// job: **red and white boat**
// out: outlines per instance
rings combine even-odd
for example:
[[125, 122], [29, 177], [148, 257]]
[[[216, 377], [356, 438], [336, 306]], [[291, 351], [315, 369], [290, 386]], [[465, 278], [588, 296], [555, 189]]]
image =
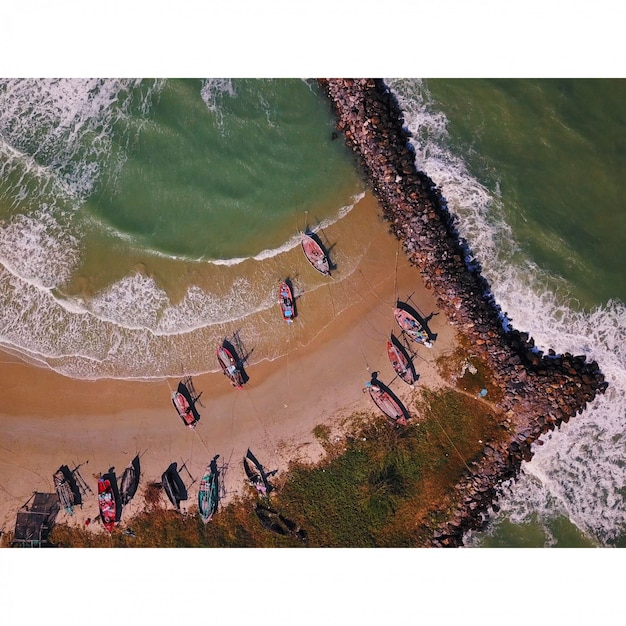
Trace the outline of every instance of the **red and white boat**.
[[105, 528], [108, 532], [112, 532], [116, 518], [116, 503], [111, 483], [109, 478], [104, 477], [99, 479], [98, 480], [98, 501], [101, 519]]
[[291, 323], [295, 317], [295, 307], [294, 307], [292, 290], [287, 282], [283, 281], [280, 286], [278, 295], [281, 312], [283, 318], [287, 323]]
[[222, 345], [217, 348], [216, 352], [220, 366], [222, 367], [223, 372], [229, 379], [232, 385], [241, 389], [244, 383], [243, 376], [241, 369], [238, 367], [237, 362], [231, 353], [226, 347]]
[[184, 384], [180, 382], [176, 391], [172, 395], [172, 402], [184, 424], [190, 428], [194, 428], [199, 418], [191, 400], [191, 397], [187, 389]]
[[401, 307], [401, 303], [398, 303], [398, 305], [394, 310], [394, 316], [399, 326], [413, 341], [423, 344], [425, 347], [432, 348], [432, 344], [429, 339], [428, 333], [424, 329], [419, 321], [410, 313], [405, 309]]
[[315, 239], [306, 233], [302, 233], [301, 238], [301, 243], [304, 254], [314, 268], [323, 275], [330, 276], [330, 265], [329, 260], [322, 248]]
[[371, 398], [378, 407], [394, 424], [405, 425], [407, 424], [408, 413], [399, 400], [393, 397], [389, 391], [385, 389], [378, 381], [374, 380], [366, 383], [366, 388], [369, 392]]
[[393, 334], [391, 334], [391, 338], [387, 342], [387, 352], [391, 365], [398, 376], [405, 382], [412, 386], [417, 379], [417, 376], [410, 359], [404, 349]]

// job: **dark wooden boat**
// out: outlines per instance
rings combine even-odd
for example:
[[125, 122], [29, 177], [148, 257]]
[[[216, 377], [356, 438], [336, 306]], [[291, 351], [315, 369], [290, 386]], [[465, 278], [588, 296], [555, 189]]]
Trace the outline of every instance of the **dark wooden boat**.
[[67, 466], [61, 466], [53, 476], [54, 486], [61, 505], [65, 510], [68, 515], [72, 515], [75, 502], [74, 499], [74, 493], [70, 482], [67, 476], [68, 471], [71, 475]]
[[177, 468], [177, 463], [173, 462], [162, 475], [162, 485], [169, 500], [178, 509], [180, 509], [180, 502], [188, 499], [187, 490], [181, 478]]
[[216, 352], [218, 359], [218, 361], [224, 373], [229, 379], [232, 385], [241, 389], [244, 383], [243, 374], [234, 357], [231, 353], [225, 346], [222, 345], [217, 348]]
[[200, 516], [203, 522], [208, 523], [217, 509], [219, 498], [219, 486], [218, 481], [219, 473], [216, 461], [218, 457], [217, 455], [206, 468], [205, 473], [201, 480], [198, 495], [198, 504]]
[[190, 393], [188, 388], [183, 382], [179, 382], [177, 390], [172, 395], [172, 402], [179, 416], [185, 425], [190, 428], [194, 428], [199, 420], [200, 416], [195, 406], [195, 402]]
[[406, 425], [409, 417], [408, 413], [402, 404], [392, 393], [389, 389], [377, 380], [372, 379], [370, 382], [366, 383], [366, 387], [373, 401], [384, 414], [395, 424], [402, 425]]
[[296, 317], [292, 291], [289, 285], [286, 281], [283, 281], [280, 286], [278, 295], [281, 312], [283, 318], [287, 323], [291, 323]]
[[120, 499], [123, 506], [124, 506], [130, 502], [136, 493], [139, 484], [140, 474], [140, 464], [138, 455], [136, 455], [128, 466], [124, 471], [122, 475], [120, 493]]
[[271, 484], [269, 482], [263, 467], [248, 448], [246, 455], [243, 460], [244, 470], [251, 486], [253, 486], [261, 495], [268, 495], [272, 488]]
[[110, 479], [110, 475], [106, 474], [102, 478], [98, 479], [98, 501], [101, 519], [105, 529], [109, 532], [112, 532], [115, 523], [117, 519], [117, 504], [112, 484]]
[[284, 536], [292, 536], [304, 541], [308, 539], [306, 531], [298, 527], [296, 523], [289, 519], [270, 507], [262, 504], [255, 504], [254, 511], [262, 526], [266, 529], [277, 534]]
[[387, 353], [391, 364], [394, 370], [401, 379], [409, 385], [413, 385], [417, 379], [417, 375], [413, 366], [412, 361], [405, 349], [392, 333], [390, 338], [387, 342]]
[[306, 257], [314, 268], [323, 275], [330, 276], [330, 265], [329, 260], [323, 249], [315, 239], [306, 233], [302, 233], [301, 238], [301, 246]]
[[428, 334], [416, 317], [410, 312], [402, 302], [398, 301], [395, 309], [394, 310], [394, 317], [399, 326], [412, 340], [423, 345], [428, 348], [432, 347]]

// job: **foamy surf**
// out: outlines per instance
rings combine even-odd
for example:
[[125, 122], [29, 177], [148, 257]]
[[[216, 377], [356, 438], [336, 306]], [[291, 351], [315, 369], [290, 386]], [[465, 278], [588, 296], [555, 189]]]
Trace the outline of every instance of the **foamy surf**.
[[[533, 447], [535, 455], [530, 463], [523, 463], [520, 478], [506, 487], [505, 494], [499, 503], [501, 510], [491, 522], [507, 518], [516, 523], [528, 523], [537, 516], [543, 525], [548, 546], [555, 541], [546, 523], [557, 515], [565, 515], [587, 536], [601, 544], [609, 544], [623, 534], [626, 527], [626, 507], [624, 489], [626, 478], [624, 421], [626, 416], [626, 308], [622, 302], [611, 301], [590, 311], [583, 311], [569, 295], [569, 284], [561, 277], [549, 274], [525, 257], [509, 226], [501, 217], [499, 189], [488, 190], [471, 175], [463, 159], [450, 151], [446, 117], [433, 103], [423, 83], [409, 80], [388, 80], [402, 107], [415, 150], [417, 168], [426, 172], [441, 189], [450, 210], [459, 217], [458, 231], [466, 239], [481, 265], [497, 301], [517, 329], [529, 332], [538, 348], [585, 355], [598, 362], [609, 383], [608, 393], [595, 399], [582, 415], [563, 425], [558, 433], [545, 435], [548, 445]], [[571, 253], [562, 241], [564, 253]], [[475, 536], [470, 543], [480, 542]]]

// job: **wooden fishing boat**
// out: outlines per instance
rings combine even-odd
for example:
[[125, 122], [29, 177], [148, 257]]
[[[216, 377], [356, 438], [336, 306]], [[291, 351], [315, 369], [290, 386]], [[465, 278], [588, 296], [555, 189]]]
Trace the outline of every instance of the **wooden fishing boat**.
[[301, 246], [306, 257], [314, 268], [323, 275], [330, 276], [330, 265], [329, 260], [323, 249], [315, 239], [306, 233], [302, 233], [301, 238]]
[[307, 532], [296, 525], [297, 524], [285, 517], [280, 513], [268, 506], [257, 503], [253, 509], [262, 526], [266, 529], [277, 534], [284, 536], [292, 536], [297, 538], [304, 542], [308, 540]]
[[179, 416], [184, 424], [190, 428], [194, 428], [199, 420], [199, 415], [195, 407], [195, 403], [187, 387], [183, 382], [179, 382], [177, 390], [172, 395], [172, 402]]
[[54, 486], [61, 505], [69, 516], [73, 514], [74, 501], [74, 495], [71, 484], [67, 479], [65, 472], [62, 470], [68, 466], [63, 466], [56, 471], [53, 477]]
[[269, 482], [262, 466], [250, 450], [249, 448], [243, 460], [244, 470], [251, 486], [253, 486], [261, 495], [268, 495], [272, 488]]
[[218, 361], [224, 373], [229, 379], [232, 385], [241, 389], [244, 383], [243, 376], [241, 369], [238, 365], [237, 362], [231, 353], [225, 346], [222, 345], [217, 348], [216, 352], [218, 359]]
[[394, 310], [394, 316], [400, 328], [415, 342], [422, 344], [426, 347], [431, 348], [432, 344], [429, 339], [428, 334], [421, 324], [412, 313], [408, 312], [402, 302], [398, 302], [396, 307]]
[[404, 348], [398, 341], [396, 337], [392, 333], [390, 338], [387, 342], [387, 353], [391, 364], [394, 370], [401, 379], [409, 385], [413, 385], [417, 379], [417, 375], [414, 369], [412, 361]]
[[112, 532], [117, 516], [117, 505], [111, 481], [109, 475], [106, 475], [99, 479], [98, 480], [98, 501], [101, 519], [104, 526], [108, 532]]
[[180, 509], [180, 502], [188, 499], [187, 490], [181, 478], [177, 468], [177, 463], [173, 462], [162, 475], [162, 485], [169, 500], [178, 509]]
[[279, 303], [283, 319], [288, 323], [292, 322], [296, 315], [295, 310], [292, 291], [289, 285], [286, 281], [283, 281], [279, 288]]
[[124, 506], [130, 502], [136, 493], [138, 487], [140, 476], [140, 464], [138, 455], [136, 455], [128, 466], [124, 471], [122, 475], [120, 493], [120, 499], [123, 506]]
[[366, 383], [366, 387], [373, 401], [378, 407], [394, 424], [403, 425], [407, 425], [408, 413], [400, 401], [381, 383], [375, 380], [371, 380], [370, 382]]
[[218, 456], [216, 456], [206, 468], [205, 473], [201, 480], [198, 495], [198, 505], [200, 516], [203, 522], [208, 523], [217, 509], [219, 497], [219, 488], [218, 479], [219, 473], [216, 462]]

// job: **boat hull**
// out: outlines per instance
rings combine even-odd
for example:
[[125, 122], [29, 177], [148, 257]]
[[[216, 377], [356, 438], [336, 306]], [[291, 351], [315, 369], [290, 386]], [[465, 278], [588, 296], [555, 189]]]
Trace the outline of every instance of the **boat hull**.
[[330, 276], [330, 264], [327, 256], [317, 241], [309, 235], [303, 233], [301, 237], [301, 245], [304, 253], [307, 259], [314, 268], [323, 275]]
[[399, 326], [412, 340], [425, 346], [426, 347], [431, 348], [432, 344], [429, 339], [428, 333], [423, 328], [417, 319], [412, 315], [403, 309], [398, 307], [394, 309], [394, 316], [396, 321]]
[[217, 508], [218, 500], [218, 477], [216, 473], [209, 464], [200, 484], [198, 498], [198, 504], [200, 516], [203, 522], [206, 523], [210, 521]]
[[406, 425], [408, 416], [406, 411], [399, 401], [392, 396], [390, 392], [382, 388], [379, 383], [371, 381], [367, 386], [370, 396], [379, 409], [395, 424], [402, 425]]
[[125, 470], [122, 475], [120, 493], [120, 498], [123, 506], [124, 505], [128, 504], [132, 499], [136, 493], [138, 487], [140, 476], [140, 467], [139, 458], [137, 455]]
[[388, 357], [393, 368], [397, 375], [406, 383], [410, 385], [414, 384], [416, 380], [416, 375], [409, 359], [399, 346], [394, 342], [393, 338], [387, 341], [387, 351]]
[[232, 385], [241, 389], [244, 383], [243, 376], [241, 369], [238, 367], [237, 362], [229, 350], [224, 346], [219, 346], [216, 351], [218, 361], [224, 373], [229, 379]]
[[98, 501], [101, 519], [104, 527], [108, 532], [112, 532], [114, 527], [117, 515], [117, 510], [115, 498], [112, 486], [109, 478], [102, 478], [98, 479]]
[[280, 286], [278, 295], [282, 318], [288, 323], [291, 323], [295, 317], [295, 310], [292, 291], [287, 282], [282, 282]]

